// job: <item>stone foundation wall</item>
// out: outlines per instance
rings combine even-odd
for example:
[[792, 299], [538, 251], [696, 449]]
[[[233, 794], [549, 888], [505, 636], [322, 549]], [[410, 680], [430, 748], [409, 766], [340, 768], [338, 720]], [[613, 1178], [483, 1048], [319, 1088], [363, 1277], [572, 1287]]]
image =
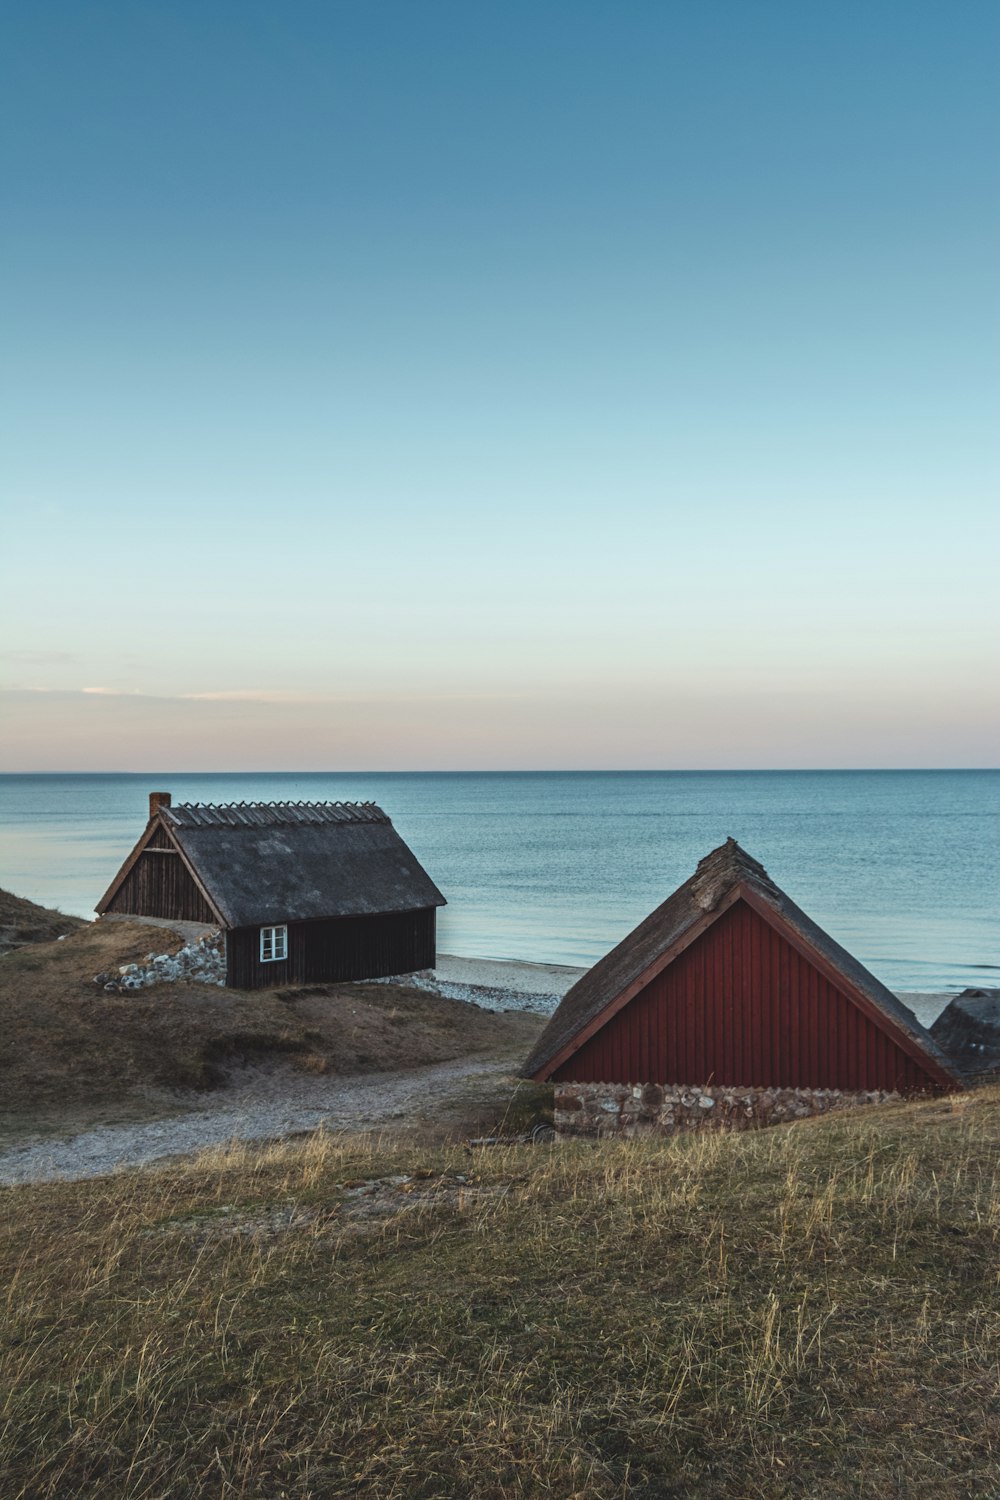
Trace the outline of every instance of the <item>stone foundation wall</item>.
[[852, 1107], [898, 1099], [900, 1095], [881, 1091], [854, 1092], [784, 1088], [687, 1087], [677, 1086], [556, 1083], [554, 1099], [554, 1122], [558, 1132], [570, 1135], [631, 1137], [705, 1128], [751, 1129], [829, 1112], [835, 1108]]

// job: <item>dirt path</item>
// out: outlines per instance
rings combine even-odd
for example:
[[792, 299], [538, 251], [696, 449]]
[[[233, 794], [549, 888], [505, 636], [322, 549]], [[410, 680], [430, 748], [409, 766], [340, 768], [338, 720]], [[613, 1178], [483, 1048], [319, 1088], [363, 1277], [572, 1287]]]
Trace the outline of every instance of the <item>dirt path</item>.
[[304, 1075], [284, 1066], [264, 1069], [244, 1069], [218, 1097], [218, 1103], [170, 1118], [128, 1125], [108, 1125], [86, 1130], [68, 1140], [29, 1139], [0, 1152], [0, 1185], [87, 1178], [241, 1140], [273, 1138], [323, 1127], [336, 1131], [370, 1131], [430, 1120], [474, 1089], [478, 1094], [512, 1073], [512, 1062], [466, 1058], [416, 1069], [345, 1077]]

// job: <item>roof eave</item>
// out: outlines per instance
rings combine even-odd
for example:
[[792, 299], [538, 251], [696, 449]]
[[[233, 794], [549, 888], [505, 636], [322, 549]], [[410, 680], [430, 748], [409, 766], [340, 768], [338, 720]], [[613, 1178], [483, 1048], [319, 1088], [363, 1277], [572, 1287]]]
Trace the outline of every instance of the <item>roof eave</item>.
[[99, 915], [104, 915], [108, 906], [127, 876], [131, 872], [148, 843], [157, 825], [158, 820], [153, 818], [148, 821], [144, 831], [116, 873], [111, 883], [93, 909]]
[[[912, 1060], [948, 1088], [965, 1088], [965, 1079], [943, 1060], [928, 1050], [919, 1036], [913, 1034], [895, 1015], [884, 1009], [860, 988], [855, 981], [824, 954], [779, 910], [752, 886], [742, 883], [737, 892], [758, 914], [778, 928], [785, 939], [861, 1010], [864, 1015], [883, 1031], [887, 1028], [892, 1036]], [[874, 986], [886, 990], [886, 994], [895, 1002], [895, 997], [866, 969]], [[839, 944], [827, 934], [828, 940], [840, 949]]]
[[[692, 919], [662, 952], [638, 975], [632, 980], [556, 1052], [527, 1075], [532, 1081], [543, 1082], [606, 1024], [716, 921], [738, 898], [738, 886], [727, 891], [712, 909]], [[528, 1059], [528, 1067], [536, 1060], [533, 1056]]]
[[184, 865], [201, 894], [215, 914], [222, 928], [231, 929], [234, 925], [231, 919], [231, 914], [223, 901], [213, 894], [198, 870], [193, 858], [183, 845], [183, 840], [180, 836], [183, 830], [174, 825], [169, 827], [164, 820], [164, 825], [175, 846]]

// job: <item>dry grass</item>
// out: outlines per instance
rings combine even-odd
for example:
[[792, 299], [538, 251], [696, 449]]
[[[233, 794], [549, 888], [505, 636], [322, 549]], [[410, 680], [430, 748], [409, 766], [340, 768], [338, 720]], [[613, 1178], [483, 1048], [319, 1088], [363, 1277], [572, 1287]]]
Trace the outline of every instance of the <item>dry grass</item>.
[[24, 945], [40, 942], [50, 942], [83, 926], [83, 919], [62, 913], [55, 909], [46, 908], [0, 888], [0, 955]]
[[0, 1466], [5, 1500], [75, 1496], [286, 1500], [340, 1496], [409, 1500], [437, 1497], [699, 1497], [965, 1497], [998, 1494], [998, 1277], [1000, 1089], [970, 1097], [871, 1110], [743, 1135], [703, 1134], [663, 1142], [560, 1145], [468, 1154], [326, 1136], [88, 1184], [5, 1191], [1, 1278], [6, 1300], [0, 1373]]
[[343, 985], [247, 992], [190, 983], [162, 985], [132, 994], [110, 995], [94, 986], [93, 975], [142, 959], [150, 951], [177, 951], [183, 939], [167, 930], [126, 922], [84, 924], [64, 940], [21, 949], [0, 959], [0, 1076], [3, 1080], [0, 1138], [11, 1139], [40, 1127], [82, 1126], [110, 1119], [162, 1114], [178, 1106], [172, 1091], [215, 1088], [230, 1068], [246, 1061], [283, 1060], [308, 1072], [353, 1074], [415, 1067], [465, 1056], [487, 1055], [514, 1062], [526, 1056], [543, 1022], [525, 1013], [499, 1015], [401, 986]]

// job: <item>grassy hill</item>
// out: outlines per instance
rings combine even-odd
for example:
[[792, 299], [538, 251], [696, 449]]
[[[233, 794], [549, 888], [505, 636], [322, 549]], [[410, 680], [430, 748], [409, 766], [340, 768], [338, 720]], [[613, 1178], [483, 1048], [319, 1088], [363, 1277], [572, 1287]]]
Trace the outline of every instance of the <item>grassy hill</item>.
[[745, 1135], [701, 1134], [659, 1143], [575, 1143], [478, 1152], [392, 1147], [326, 1136], [83, 1184], [11, 1189], [0, 1194], [0, 1282], [6, 1298], [0, 1358], [0, 1463], [6, 1497], [110, 1497], [424, 1500], [450, 1496], [731, 1500], [735, 1497], [968, 1497], [1000, 1494], [998, 1406], [1000, 1089], [829, 1117]]
[[82, 923], [62, 941], [21, 948], [0, 961], [0, 1139], [43, 1124], [80, 1126], [105, 1119], [162, 1114], [178, 1107], [177, 1092], [213, 1088], [240, 1062], [282, 1061], [309, 1072], [352, 1074], [415, 1067], [471, 1055], [487, 1055], [519, 1061], [527, 1055], [542, 1023], [536, 1015], [491, 1013], [403, 985], [340, 985], [244, 992], [191, 982], [160, 985], [130, 994], [108, 994], [93, 983], [95, 975], [144, 958], [149, 951], [175, 952], [184, 939], [167, 929], [126, 921]]
[[50, 942], [85, 925], [83, 919], [41, 906], [0, 888], [0, 955], [27, 944]]

